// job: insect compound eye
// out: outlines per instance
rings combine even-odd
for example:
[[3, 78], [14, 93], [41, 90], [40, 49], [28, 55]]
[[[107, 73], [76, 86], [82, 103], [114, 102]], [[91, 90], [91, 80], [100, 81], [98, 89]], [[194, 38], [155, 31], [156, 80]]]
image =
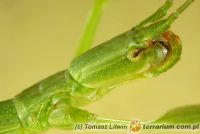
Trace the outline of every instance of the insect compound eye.
[[163, 45], [163, 46], [167, 47], [166, 44], [166, 42], [162, 40], [161, 40], [157, 42]]
[[164, 54], [166, 55], [168, 52], [170, 48], [169, 47], [169, 46], [166, 41], [161, 40], [157, 42], [162, 45], [165, 49], [163, 49]]
[[131, 49], [128, 53], [127, 58], [131, 61], [137, 61], [135, 60], [139, 59], [140, 51], [141, 53], [142, 49], [134, 48], [136, 49]]

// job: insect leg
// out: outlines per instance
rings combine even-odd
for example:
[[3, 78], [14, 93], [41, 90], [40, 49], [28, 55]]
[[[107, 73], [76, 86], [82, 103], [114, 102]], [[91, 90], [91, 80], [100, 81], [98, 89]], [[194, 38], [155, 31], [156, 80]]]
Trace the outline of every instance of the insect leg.
[[135, 28], [139, 28], [143, 27], [147, 24], [153, 22], [162, 18], [167, 14], [167, 10], [172, 6], [173, 2], [173, 0], [166, 0], [166, 2], [154, 13], [146, 19], [144, 20], [135, 27]]
[[49, 116], [48, 122], [49, 122], [50, 127], [55, 128], [67, 130], [75, 130], [77, 125], [82, 124], [82, 125], [91, 124], [120, 124], [129, 125], [130, 121], [124, 120], [117, 120], [111, 119], [101, 118], [94, 114], [90, 113], [87, 111], [80, 109], [72, 107], [64, 106], [60, 106], [52, 111]]

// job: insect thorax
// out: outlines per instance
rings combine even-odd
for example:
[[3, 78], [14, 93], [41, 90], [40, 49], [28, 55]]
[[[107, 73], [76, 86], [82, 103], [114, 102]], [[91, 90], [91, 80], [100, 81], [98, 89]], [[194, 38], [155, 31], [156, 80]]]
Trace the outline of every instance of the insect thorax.
[[74, 80], [70, 75], [67, 70], [58, 73], [34, 85], [26, 90], [25, 90], [14, 98], [14, 101], [17, 112], [22, 125], [24, 129], [30, 132], [40, 132], [45, 130], [49, 128], [49, 116], [51, 112], [56, 110], [59, 106], [70, 107], [78, 107], [86, 105], [100, 98], [110, 90], [108, 89], [100, 89], [88, 88], [83, 86], [79, 83]]

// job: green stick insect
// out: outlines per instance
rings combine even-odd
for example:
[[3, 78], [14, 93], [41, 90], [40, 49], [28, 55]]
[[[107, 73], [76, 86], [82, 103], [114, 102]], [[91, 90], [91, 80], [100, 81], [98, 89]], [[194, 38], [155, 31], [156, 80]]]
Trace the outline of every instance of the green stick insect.
[[37, 133], [45, 131], [50, 128], [56, 128], [60, 129], [73, 130], [78, 123], [131, 123], [127, 120], [118, 120], [102, 118], [97, 115], [78, 108], [84, 106], [99, 99], [103, 96], [111, 91], [119, 83], [130, 80], [141, 78], [147, 78], [156, 76], [169, 69], [180, 59], [181, 51], [181, 42], [178, 36], [169, 30], [170, 26], [177, 18], [194, 0], [188, 0], [173, 13], [166, 18], [162, 19], [173, 3], [173, 0], [167, 0], [162, 7], [158, 9], [155, 13], [140, 23], [132, 29], [84, 53], [73, 60], [68, 69], [57, 73], [41, 81], [22, 92], [12, 99], [0, 102], [0, 133], [5, 134], [16, 134]]

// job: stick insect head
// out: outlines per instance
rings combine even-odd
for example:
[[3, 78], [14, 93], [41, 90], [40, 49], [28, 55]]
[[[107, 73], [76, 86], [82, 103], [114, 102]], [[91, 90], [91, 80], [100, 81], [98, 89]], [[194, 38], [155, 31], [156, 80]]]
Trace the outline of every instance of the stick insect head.
[[92, 49], [81, 55], [72, 61], [69, 68], [69, 72], [74, 79], [79, 83], [86, 87], [95, 88], [104, 88], [111, 87], [125, 81], [140, 78], [144, 78], [149, 77], [156, 76], [165, 71], [171, 67], [180, 59], [181, 51], [181, 43], [179, 37], [172, 32], [167, 30], [171, 27], [170, 26], [178, 17], [194, 0], [186, 0], [177, 10], [167, 17], [163, 19], [161, 18], [165, 17], [167, 11], [171, 6], [173, 2], [172, 0], [166, 0], [165, 4], [160, 8], [152, 15], [143, 21], [133, 29], [118, 36]]
[[133, 79], [150, 77], [155, 76], [166, 70], [176, 63], [180, 57], [181, 51], [181, 44], [179, 39], [176, 35], [169, 31], [154, 38], [148, 40], [143, 43], [139, 44], [133, 42], [131, 36], [132, 32], [128, 32], [118, 36], [96, 47], [81, 55], [74, 60], [72, 62], [69, 68], [69, 72], [74, 79], [81, 84], [87, 87], [94, 88], [100, 88], [111, 87], [118, 84], [128, 80], [133, 80]]

